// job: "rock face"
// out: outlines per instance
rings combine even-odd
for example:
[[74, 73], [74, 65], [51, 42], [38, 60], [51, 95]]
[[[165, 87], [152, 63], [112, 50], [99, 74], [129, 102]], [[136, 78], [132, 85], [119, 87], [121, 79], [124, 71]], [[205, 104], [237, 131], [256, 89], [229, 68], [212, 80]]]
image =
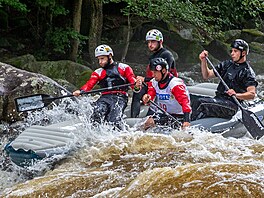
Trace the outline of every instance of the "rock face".
[[6, 61], [5, 62], [18, 68], [28, 71], [36, 73], [39, 73], [49, 77], [52, 79], [58, 81], [56, 80], [62, 79], [67, 81], [71, 84], [77, 86], [78, 88], [84, 84], [89, 78], [92, 71], [89, 67], [73, 62], [68, 60], [50, 61], [37, 61], [34, 56], [29, 54], [25, 54], [25, 55], [19, 57], [15, 57]]
[[67, 90], [57, 83], [49, 78], [40, 74], [31, 73], [24, 70], [18, 69], [10, 65], [0, 62], [0, 120], [8, 122], [14, 122], [22, 119], [23, 114], [17, 114], [14, 102], [14, 98], [22, 96], [30, 95], [40, 93], [51, 94], [49, 95], [56, 96], [61, 95], [61, 91], [68, 92]]

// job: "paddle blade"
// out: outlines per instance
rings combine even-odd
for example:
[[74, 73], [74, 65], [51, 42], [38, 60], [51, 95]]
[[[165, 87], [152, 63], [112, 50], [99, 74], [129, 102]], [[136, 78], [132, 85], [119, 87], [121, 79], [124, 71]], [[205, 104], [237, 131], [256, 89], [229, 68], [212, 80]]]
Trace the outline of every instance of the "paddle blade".
[[50, 96], [45, 94], [37, 94], [35, 95], [19, 97], [14, 99], [17, 112], [22, 112], [31, 110], [40, 109], [48, 105], [50, 103], [44, 102], [44, 98], [50, 98]]
[[242, 109], [242, 121], [245, 126], [252, 136], [252, 137], [256, 139], [260, 139], [264, 134], [264, 126], [263, 124], [256, 115], [252, 112], [245, 109]]

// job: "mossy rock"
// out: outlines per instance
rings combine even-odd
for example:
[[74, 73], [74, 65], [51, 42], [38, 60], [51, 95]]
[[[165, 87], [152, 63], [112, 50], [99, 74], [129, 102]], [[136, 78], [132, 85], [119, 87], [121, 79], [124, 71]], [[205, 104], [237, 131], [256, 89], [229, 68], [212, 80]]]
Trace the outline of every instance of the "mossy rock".
[[251, 35], [256, 37], [260, 37], [264, 36], [264, 33], [256, 29], [244, 29], [243, 28], [242, 33], [246, 33], [251, 34]]
[[250, 44], [250, 52], [252, 52], [264, 55], [264, 44], [263, 43], [253, 42], [251, 43]]
[[[85, 66], [68, 60], [50, 61], [36, 61], [36, 60], [33, 55], [27, 54], [27, 55], [16, 57], [8, 60], [7, 63], [16, 67], [24, 70], [42, 74], [51, 78], [54, 80], [61, 79], [63, 79], [75, 86], [78, 87], [84, 82], [84, 78], [80, 80], [79, 78], [90, 77], [90, 75], [92, 71], [90, 68]], [[88, 75], [83, 76], [86, 71], [88, 71]], [[86, 82], [89, 78], [87, 78], [85, 82]]]
[[89, 81], [89, 77], [90, 78], [93, 71], [91, 70], [85, 70], [87, 71], [83, 71], [82, 74], [81, 72], [76, 83], [76, 86], [79, 88], [84, 85], [87, 81], [88, 79]]
[[30, 71], [31, 71], [34, 69], [30, 67], [28, 68], [26, 67], [29, 67], [24, 65], [29, 64], [30, 64], [31, 67], [31, 63], [35, 63], [36, 61], [35, 57], [34, 56], [30, 54], [28, 54], [21, 56], [12, 58], [8, 60], [5, 61], [5, 62], [18, 68], [23, 69]]
[[250, 43], [251, 42], [255, 42], [264, 43], [264, 33], [256, 29], [243, 29], [241, 33], [241, 38], [245, 40]]
[[240, 38], [241, 32], [243, 31], [239, 30], [229, 30], [223, 33], [223, 41], [227, 43], [230, 43], [234, 41], [235, 39]]

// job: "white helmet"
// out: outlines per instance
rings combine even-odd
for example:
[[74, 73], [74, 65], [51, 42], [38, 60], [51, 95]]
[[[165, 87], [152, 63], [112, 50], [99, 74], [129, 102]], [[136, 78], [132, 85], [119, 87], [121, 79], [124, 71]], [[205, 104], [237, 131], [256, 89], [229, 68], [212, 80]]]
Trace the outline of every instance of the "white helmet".
[[99, 45], [95, 50], [95, 57], [102, 56], [107, 56], [111, 54], [113, 57], [114, 53], [113, 55], [113, 50], [107, 45]]
[[157, 29], [153, 29], [149, 31], [148, 31], [146, 35], [146, 41], [153, 40], [159, 41], [163, 41], [163, 37], [162, 33], [158, 30]]

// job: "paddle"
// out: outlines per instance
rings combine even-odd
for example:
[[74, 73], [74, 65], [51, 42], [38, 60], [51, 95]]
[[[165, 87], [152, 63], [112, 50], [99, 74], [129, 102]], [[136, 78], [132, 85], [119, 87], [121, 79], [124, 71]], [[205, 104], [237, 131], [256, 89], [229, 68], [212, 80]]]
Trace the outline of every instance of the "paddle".
[[149, 100], [150, 103], [156, 107], [170, 118], [175, 122], [178, 128], [182, 127], [181, 126], [181, 123], [174, 117], [166, 111], [163, 109], [157, 104], [151, 100]]
[[[253, 138], [257, 139], [261, 138], [264, 134], [264, 126], [257, 116], [252, 112], [248, 110], [243, 107], [235, 96], [234, 94], [232, 97], [235, 102], [241, 110], [242, 112], [242, 122], [252, 136]], [[219, 74], [212, 63], [207, 56], [206, 59], [213, 69], [215, 73], [220, 80], [224, 86], [226, 90], [230, 90], [228, 86]]]
[[[156, 107], [161, 111], [175, 122], [178, 128], [182, 127], [181, 126], [181, 123], [174, 117], [166, 111], [163, 109], [157, 104], [153, 101], [151, 100], [148, 101], [152, 104], [152, 105]], [[148, 87], [148, 86], [144, 81], [142, 84], [147, 87]]]
[[[22, 112], [27, 111], [44, 108], [45, 107], [47, 106], [55, 100], [64, 98], [68, 97], [72, 97], [75, 95], [65, 95], [57, 97], [55, 97], [45, 94], [35, 94], [33, 95], [25, 96], [16, 98], [14, 99], [17, 112]], [[105, 88], [97, 89], [82, 93], [82, 95], [85, 94], [90, 94], [102, 92], [124, 87], [127, 87], [135, 84], [126, 84], [109, 87]]]

